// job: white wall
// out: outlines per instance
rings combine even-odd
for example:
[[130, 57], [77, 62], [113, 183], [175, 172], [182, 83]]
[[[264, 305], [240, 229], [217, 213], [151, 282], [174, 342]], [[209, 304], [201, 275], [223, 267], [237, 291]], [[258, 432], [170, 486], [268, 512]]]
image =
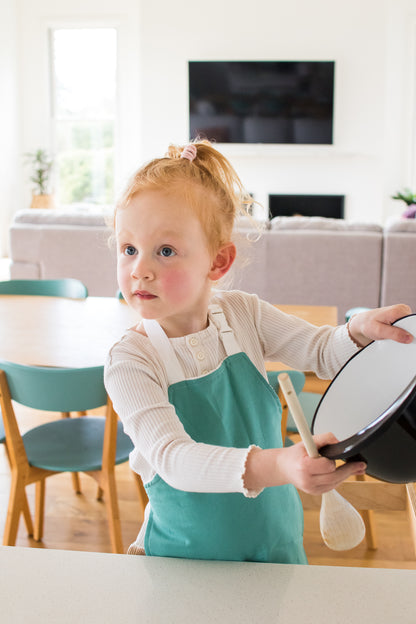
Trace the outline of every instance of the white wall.
[[0, 138], [0, 257], [7, 254], [8, 225], [12, 214], [19, 206], [20, 200], [20, 186], [18, 178], [19, 160], [19, 118], [17, 76], [18, 55], [17, 34], [17, 14], [14, 0], [2, 0], [0, 16]]
[[[20, 63], [19, 68], [19, 120], [20, 142], [17, 154], [14, 141], [9, 140], [6, 148], [8, 165], [24, 152], [50, 143], [48, 120], [48, 75], [46, 34], [48, 27], [69, 24], [116, 24], [119, 29], [120, 72], [119, 99], [122, 116], [119, 130], [118, 177], [120, 184], [144, 160], [164, 153], [169, 142], [185, 142], [188, 136], [187, 61], [191, 59], [336, 60], [336, 78], [334, 147], [297, 146], [224, 146], [223, 151], [230, 156], [246, 187], [264, 204], [268, 193], [325, 193], [346, 194], [347, 218], [382, 222], [391, 214], [400, 214], [404, 206], [388, 198], [399, 188], [416, 183], [414, 157], [414, 99], [416, 40], [416, 0], [224, 0], [59, 0], [14, 0], [18, 2]], [[7, 37], [0, 37], [2, 57], [15, 47], [16, 39], [12, 25], [15, 11], [13, 0], [3, 0], [0, 10], [0, 27]], [[11, 70], [18, 63], [13, 59], [5, 69], [1, 66], [1, 77], [5, 82], [16, 81]], [[18, 207], [8, 197], [6, 212], [28, 205], [27, 187]], [[16, 134], [16, 117], [14, 112], [7, 130]], [[18, 110], [9, 95], [8, 109]], [[24, 173], [17, 168], [20, 183], [25, 182]]]
[[144, 125], [143, 130], [143, 147], [146, 158], [162, 152], [169, 141], [184, 141], [187, 137], [187, 63], [188, 59], [336, 60], [335, 129], [333, 147], [265, 146], [224, 147], [223, 151], [230, 155], [247, 188], [255, 192], [258, 199], [265, 202], [268, 193], [333, 193], [346, 195], [347, 218], [383, 221], [388, 214], [402, 212], [402, 206], [388, 198], [400, 186], [409, 182], [405, 123], [406, 109], [404, 104], [411, 66], [407, 57], [410, 37], [409, 24], [416, 16], [416, 5], [410, 0], [264, 0], [212, 0], [208, 3], [203, 0], [164, 2], [164, 22], [160, 20], [160, 3], [144, 2], [142, 8], [142, 76]]

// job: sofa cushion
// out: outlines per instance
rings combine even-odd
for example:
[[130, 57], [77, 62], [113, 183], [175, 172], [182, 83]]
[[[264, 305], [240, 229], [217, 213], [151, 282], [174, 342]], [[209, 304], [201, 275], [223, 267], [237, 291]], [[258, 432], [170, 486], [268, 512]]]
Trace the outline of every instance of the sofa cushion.
[[416, 312], [416, 282], [415, 277], [416, 255], [416, 219], [408, 219], [397, 217], [391, 217], [386, 223], [384, 240], [381, 289], [381, 306], [390, 305], [401, 302], [409, 305]]
[[359, 231], [367, 231], [382, 232], [382, 227], [373, 223], [349, 221], [346, 220], [322, 217], [285, 216], [279, 216], [273, 218], [270, 223], [270, 229], [275, 230], [316, 230]]
[[37, 278], [41, 279], [74, 278], [81, 280], [87, 287], [91, 296], [115, 296], [117, 289], [116, 266], [116, 250], [110, 243], [112, 229], [107, 223], [110, 214], [98, 209], [92, 210], [79, 209], [63, 210], [32, 210], [20, 210], [15, 216], [9, 231], [9, 238], [11, 259], [10, 274], [12, 279]]
[[237, 230], [241, 230], [252, 229], [262, 231], [266, 230], [270, 228], [270, 221], [267, 219], [258, 219], [253, 217], [247, 216], [240, 216], [236, 218], [234, 229]]
[[377, 307], [379, 303], [382, 247], [383, 243], [383, 231], [361, 231], [318, 229], [273, 229], [265, 233], [268, 243], [266, 252], [267, 262], [267, 270], [270, 276], [268, 284], [268, 300], [274, 303], [308, 304], [317, 305], [336, 305], [338, 309], [338, 322], [343, 322], [347, 310], [354, 306]]
[[112, 211], [108, 210], [105, 211], [100, 208], [70, 208], [72, 209], [46, 210], [48, 209], [24, 210], [18, 211], [14, 216], [14, 223], [22, 223], [45, 226], [52, 225], [52, 226], [59, 225], [102, 226], [108, 227], [111, 221]]
[[385, 230], [386, 233], [393, 232], [403, 232], [416, 233], [416, 219], [399, 218], [395, 217], [392, 217], [386, 221]]

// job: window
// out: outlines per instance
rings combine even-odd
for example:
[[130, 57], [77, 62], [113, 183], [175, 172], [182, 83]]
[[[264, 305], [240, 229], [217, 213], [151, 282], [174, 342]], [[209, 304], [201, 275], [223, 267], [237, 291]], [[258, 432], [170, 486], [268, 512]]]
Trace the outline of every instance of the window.
[[78, 204], [108, 205], [114, 202], [114, 164], [117, 111], [116, 93], [117, 75], [117, 33], [115, 28], [58, 28], [50, 30], [51, 87], [55, 166], [55, 191], [59, 205]]

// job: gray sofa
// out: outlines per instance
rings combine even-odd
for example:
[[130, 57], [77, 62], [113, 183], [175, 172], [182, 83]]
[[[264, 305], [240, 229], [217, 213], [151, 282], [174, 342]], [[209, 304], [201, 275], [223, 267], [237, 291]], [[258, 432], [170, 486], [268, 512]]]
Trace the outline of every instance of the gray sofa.
[[391, 219], [386, 225], [384, 230], [383, 247], [382, 274], [380, 298], [383, 305], [390, 305], [397, 302], [404, 302], [409, 304], [416, 313], [416, 219]]
[[73, 277], [79, 279], [86, 285], [91, 296], [113, 296], [117, 290], [115, 246], [111, 244], [111, 229], [109, 225], [110, 215], [97, 211], [77, 209], [67, 210], [40, 210], [23, 210], [16, 213], [9, 231], [10, 264], [10, 274], [12, 279], [52, 279], [64, 277]]
[[[339, 313], [339, 321], [343, 322], [345, 311], [354, 306], [374, 307], [400, 301], [408, 302], [416, 311], [416, 289], [414, 275], [416, 264], [416, 220], [396, 220], [384, 228], [379, 225], [313, 217], [277, 217], [269, 222], [254, 224], [246, 219], [240, 220], [236, 231], [236, 242], [239, 253], [233, 272], [222, 285], [227, 288], [238, 288], [255, 293], [273, 303], [337, 305]], [[114, 296], [117, 290], [115, 247], [110, 243], [111, 227], [107, 224], [111, 215], [104, 215], [100, 212], [77, 210], [26, 210], [16, 213], [10, 230], [11, 278], [45, 278], [74, 277], [83, 280], [92, 296]]]

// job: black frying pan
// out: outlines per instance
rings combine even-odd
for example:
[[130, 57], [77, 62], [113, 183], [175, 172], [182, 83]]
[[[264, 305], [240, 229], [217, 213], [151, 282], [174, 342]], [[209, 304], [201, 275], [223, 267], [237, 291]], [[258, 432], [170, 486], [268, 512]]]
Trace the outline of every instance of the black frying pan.
[[[397, 483], [416, 482], [416, 338], [411, 344], [405, 345], [389, 340], [373, 342], [352, 357], [341, 369], [328, 388], [317, 407], [312, 424], [312, 433], [333, 432], [340, 442], [322, 447], [318, 451], [325, 457], [349, 461], [364, 460], [368, 465], [367, 474], [382, 480]], [[412, 314], [393, 323], [416, 336], [416, 314]]]

